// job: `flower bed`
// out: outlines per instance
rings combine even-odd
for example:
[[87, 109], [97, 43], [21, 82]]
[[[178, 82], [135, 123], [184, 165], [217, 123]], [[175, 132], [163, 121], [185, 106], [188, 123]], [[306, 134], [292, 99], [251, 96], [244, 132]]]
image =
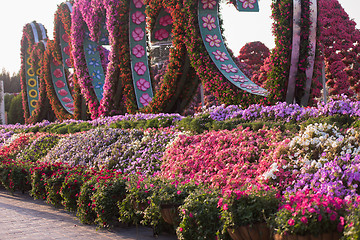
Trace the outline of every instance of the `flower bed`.
[[[272, 233], [276, 232], [282, 236], [303, 235], [322, 235], [337, 232], [344, 235], [346, 239], [353, 239], [359, 236], [359, 224], [355, 217], [359, 215], [359, 176], [358, 172], [360, 159], [358, 108], [359, 104], [346, 98], [320, 105], [316, 108], [307, 108], [279, 103], [273, 106], [260, 108], [257, 104], [243, 110], [238, 106], [212, 108], [195, 116], [137, 115], [117, 116], [90, 121], [67, 121], [55, 123], [44, 122], [38, 125], [12, 126], [1, 128], [2, 144], [0, 148], [0, 183], [11, 191], [29, 191], [33, 197], [43, 199], [56, 206], [64, 206], [67, 210], [75, 211], [82, 222], [109, 228], [117, 222], [152, 225], [157, 233], [166, 229], [171, 231], [181, 239], [199, 239], [203, 236], [215, 236], [219, 239], [230, 239], [229, 231], [235, 234], [237, 226], [244, 227], [266, 222]], [[160, 214], [171, 205], [172, 213], [163, 219]], [[287, 124], [293, 124], [294, 128], [281, 128]], [[269, 231], [261, 230], [265, 235]]]

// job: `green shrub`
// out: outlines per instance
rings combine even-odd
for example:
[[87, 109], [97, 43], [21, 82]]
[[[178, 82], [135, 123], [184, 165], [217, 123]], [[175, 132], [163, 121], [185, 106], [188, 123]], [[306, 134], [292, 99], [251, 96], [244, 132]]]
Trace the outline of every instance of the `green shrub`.
[[96, 214], [93, 208], [92, 196], [96, 190], [95, 187], [96, 182], [97, 184], [97, 177], [95, 176], [86, 182], [81, 186], [77, 204], [77, 211], [76, 215], [82, 223], [87, 224], [93, 224], [96, 218]]
[[11, 100], [11, 101], [8, 114], [8, 123], [10, 124], [14, 124], [18, 123], [23, 124], [25, 123], [23, 106], [22, 105], [22, 94], [19, 94]]

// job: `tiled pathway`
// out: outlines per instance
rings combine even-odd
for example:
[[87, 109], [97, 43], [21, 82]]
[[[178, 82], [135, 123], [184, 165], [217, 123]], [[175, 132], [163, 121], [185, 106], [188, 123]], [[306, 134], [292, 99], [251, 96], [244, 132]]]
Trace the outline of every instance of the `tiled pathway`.
[[175, 240], [177, 236], [164, 234], [157, 238], [153, 238], [152, 229], [143, 227], [118, 227], [111, 230], [96, 230], [96, 226], [90, 226], [81, 224], [74, 214], [61, 209], [57, 209], [47, 204], [41, 200], [35, 200], [26, 194], [16, 193], [13, 195], [4, 190], [0, 190], [0, 240], [16, 240], [20, 239], [29, 240], [71, 240], [75, 239], [96, 240], [108, 240], [112, 239], [123, 240], [153, 240], [157, 239], [162, 240]]

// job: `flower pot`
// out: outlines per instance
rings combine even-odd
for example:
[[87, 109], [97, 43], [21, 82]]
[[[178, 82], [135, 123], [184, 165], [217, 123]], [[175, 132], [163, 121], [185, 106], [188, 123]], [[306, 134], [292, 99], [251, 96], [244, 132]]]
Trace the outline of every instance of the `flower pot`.
[[339, 240], [340, 238], [339, 234], [337, 233], [324, 233], [322, 234], [317, 236], [311, 235], [307, 235], [303, 236], [299, 235], [285, 235], [275, 234], [274, 236], [274, 240]]
[[165, 222], [171, 225], [176, 225], [178, 221], [179, 212], [178, 210], [178, 206], [180, 205], [170, 204], [161, 204], [160, 207], [161, 215]]
[[270, 230], [265, 223], [260, 223], [262, 224], [257, 224], [246, 226], [242, 226], [232, 229], [227, 229], [228, 232], [230, 236], [233, 240], [269, 240], [271, 239]]

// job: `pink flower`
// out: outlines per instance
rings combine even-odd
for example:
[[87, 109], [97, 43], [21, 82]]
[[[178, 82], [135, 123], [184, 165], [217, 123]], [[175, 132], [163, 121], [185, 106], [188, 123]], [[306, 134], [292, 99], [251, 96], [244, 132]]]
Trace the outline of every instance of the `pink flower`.
[[155, 32], [155, 38], [160, 41], [161, 41], [168, 38], [169, 36], [169, 32], [165, 29], [159, 29], [159, 30]]
[[228, 73], [232, 72], [233, 73], [237, 73], [238, 71], [238, 69], [231, 64], [225, 65], [227, 64], [222, 64], [221, 67], [221, 69], [226, 71]]
[[228, 204], [224, 204], [223, 206], [223, 210], [228, 210]]
[[243, 83], [248, 81], [244, 76], [236, 75], [232, 76], [229, 77], [232, 79], [234, 80], [232, 81], [239, 82]]
[[183, 230], [183, 228], [180, 227], [179, 230], [181, 233]]
[[307, 224], [308, 223], [308, 219], [306, 217], [302, 217], [301, 220], [302, 223]]
[[201, 1], [203, 5], [203, 9], [208, 9], [206, 8], [213, 9], [216, 4], [216, 1], [214, 0], [203, 0]]
[[215, 47], [213, 46], [220, 47], [220, 44], [221, 40], [217, 38], [219, 37], [216, 35], [207, 35], [205, 40], [209, 43], [210, 47]]
[[62, 88], [66, 85], [65, 84], [63, 81], [59, 80], [55, 82], [55, 84], [58, 88]]
[[210, 14], [209, 13], [206, 17], [202, 17], [203, 23], [204, 21], [203, 26], [204, 28], [208, 28], [209, 32], [210, 31], [215, 28], [216, 28], [215, 21], [215, 17], [214, 17]]
[[149, 95], [150, 94], [144, 93], [140, 98], [140, 103], [144, 105], [145, 106], [146, 106], [150, 103], [152, 99]]
[[144, 38], [145, 34], [141, 27], [137, 27], [137, 29], [136, 27], [132, 33], [132, 36], [135, 41], [140, 41]]
[[70, 108], [74, 107], [73, 103], [69, 103], [65, 104], [65, 106]]
[[289, 219], [288, 222], [289, 225], [292, 226], [295, 224], [295, 220], [293, 219]]
[[138, 44], [138, 45], [135, 46], [132, 50], [132, 54], [136, 56], [138, 58], [140, 58], [144, 56], [145, 55], [145, 51], [144, 47]]
[[322, 215], [319, 215], [318, 218], [319, 223], [322, 219]]
[[136, 8], [141, 8], [144, 4], [144, 0], [133, 0], [133, 2]]
[[61, 70], [59, 69], [55, 69], [57, 70], [54, 70], [53, 74], [56, 78], [60, 78], [63, 77], [63, 74]]
[[336, 214], [332, 214], [330, 217], [331, 222], [332, 221], [335, 221], [337, 217], [337, 215]]
[[136, 11], [136, 12], [132, 14], [132, 19], [133, 23], [137, 24], [138, 25], [144, 22], [145, 20], [145, 16], [142, 12], [138, 11]]
[[180, 195], [181, 193], [180, 189], [179, 191], [178, 189], [177, 194]]
[[140, 79], [136, 82], [136, 84], [138, 89], [142, 91], [145, 91], [150, 88], [150, 83], [143, 78], [142, 78]]
[[225, 52], [221, 52], [220, 50], [217, 50], [214, 52], [211, 53], [215, 56], [216, 59], [222, 62], [224, 62], [224, 61], [229, 59], [227, 56]]
[[135, 72], [139, 75], [141, 76], [144, 75], [147, 69], [145, 63], [141, 62], [137, 62], [134, 67]]
[[159, 21], [159, 23], [160, 25], [165, 27], [166, 26], [171, 25], [173, 22], [173, 20], [171, 16], [170, 15], [166, 15], [166, 16], [161, 17]]
[[256, 3], [256, 0], [239, 0], [243, 3], [242, 7], [245, 9], [249, 7], [251, 9], [255, 8], [254, 7], [254, 5], [252, 4]]

